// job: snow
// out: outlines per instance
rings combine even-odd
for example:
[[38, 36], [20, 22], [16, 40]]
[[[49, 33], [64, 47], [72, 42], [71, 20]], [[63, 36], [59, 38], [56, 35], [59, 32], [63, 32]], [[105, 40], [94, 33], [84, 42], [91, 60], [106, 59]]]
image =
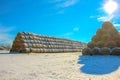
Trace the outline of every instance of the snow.
[[87, 55], [89, 56], [85, 55], [87, 56], [80, 56], [79, 59], [78, 64], [83, 64], [83, 66], [79, 69], [84, 73], [89, 74], [102, 75], [111, 73], [115, 71], [119, 68], [120, 64], [120, 56], [113, 56], [109, 55], [107, 56], [103, 56], [97, 55], [91, 56]]
[[106, 55], [100, 56], [99, 55], [93, 56], [82, 56], [81, 53], [77, 52], [79, 53], [43, 53], [21, 54], [0, 54], [0, 80], [120, 80], [120, 67], [119, 69], [120, 63], [120, 57], [118, 56], [104, 56]]

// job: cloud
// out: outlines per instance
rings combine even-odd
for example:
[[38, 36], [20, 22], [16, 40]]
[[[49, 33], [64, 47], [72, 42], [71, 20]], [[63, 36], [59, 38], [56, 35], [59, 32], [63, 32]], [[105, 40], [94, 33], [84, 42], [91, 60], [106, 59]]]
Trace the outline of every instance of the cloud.
[[15, 27], [7, 27], [9, 26], [6, 27], [2, 25], [0, 25], [0, 44], [11, 44], [13, 38], [11, 34], [9, 33], [15, 29]]
[[60, 14], [64, 14], [66, 9], [71, 6], [75, 5], [79, 0], [50, 0], [46, 1], [50, 4], [52, 4], [53, 8], [52, 6], [53, 10], [55, 10], [55, 13], [53, 14], [52, 12], [52, 15], [56, 15], [57, 13], [57, 15]]
[[79, 28], [78, 27], [74, 27], [73, 30], [74, 31], [79, 31]]
[[76, 4], [79, 0], [51, 0], [48, 2], [53, 3], [55, 3], [58, 8], [65, 8]]
[[101, 22], [108, 21], [112, 20], [114, 16], [112, 15], [110, 16], [102, 16], [97, 18], [98, 21], [103, 21]]
[[[77, 3], [79, 1], [77, 0], [65, 0], [67, 1], [60, 2], [58, 5], [58, 7], [63, 8], [71, 6]], [[62, 1], [63, 0], [61, 0], [61, 1]]]
[[114, 24], [115, 27], [120, 27], [120, 24]]
[[[102, 2], [101, 6], [96, 9], [98, 13], [100, 13], [100, 14], [92, 15], [92, 16], [89, 16], [89, 18], [96, 18], [98, 21], [104, 22], [104, 21], [112, 21], [115, 20], [116, 18], [118, 18], [118, 14], [117, 14], [117, 11], [115, 11], [114, 13], [111, 14], [108, 14], [108, 12], [106, 12], [106, 10], [105, 10], [105, 3], [112, 0], [106, 0]], [[109, 5], [110, 7], [108, 7], [106, 9], [107, 9], [111, 11], [110, 7], [113, 8]], [[102, 13], [102, 14], [101, 14]]]

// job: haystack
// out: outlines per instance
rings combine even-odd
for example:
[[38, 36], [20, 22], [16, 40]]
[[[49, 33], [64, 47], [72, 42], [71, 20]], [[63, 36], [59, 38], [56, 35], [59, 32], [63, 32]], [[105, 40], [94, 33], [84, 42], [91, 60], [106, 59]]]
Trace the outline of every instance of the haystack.
[[[92, 54], [101, 54], [110, 55], [108, 54], [116, 55], [120, 54], [120, 36], [119, 32], [115, 29], [112, 23], [108, 21], [107, 21], [102, 24], [102, 28], [98, 29], [96, 33], [97, 34], [93, 36], [91, 40], [92, 41], [88, 43], [87, 47], [89, 48], [89, 46], [92, 50]], [[84, 51], [83, 49], [83, 54], [91, 54], [91, 52], [89, 51]], [[87, 50], [89, 49], [84, 49]]]
[[80, 42], [66, 39], [53, 37], [48, 36], [40, 35], [35, 34], [26, 32], [18, 32], [17, 36], [16, 36], [14, 41], [13, 42], [12, 48], [11, 48], [10, 52], [15, 52], [30, 53], [47, 53], [62, 52], [76, 52], [81, 51], [81, 47], [84, 47], [82, 43]]

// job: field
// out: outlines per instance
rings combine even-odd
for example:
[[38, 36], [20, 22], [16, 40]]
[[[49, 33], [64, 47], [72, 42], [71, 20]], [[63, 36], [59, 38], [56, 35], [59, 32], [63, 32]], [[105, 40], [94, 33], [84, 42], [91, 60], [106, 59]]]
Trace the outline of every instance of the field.
[[30, 54], [0, 54], [0, 80], [120, 80], [120, 57], [118, 56], [98, 56], [100, 55], [92, 56], [82, 56], [80, 52], [76, 52], [78, 53], [49, 53], [38, 54], [34, 53]]

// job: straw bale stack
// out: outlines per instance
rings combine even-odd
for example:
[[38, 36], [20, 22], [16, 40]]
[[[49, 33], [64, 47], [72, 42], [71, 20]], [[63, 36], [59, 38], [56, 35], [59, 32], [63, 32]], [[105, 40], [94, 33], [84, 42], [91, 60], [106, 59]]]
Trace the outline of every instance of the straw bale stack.
[[[112, 23], [108, 21], [107, 21], [102, 24], [102, 28], [98, 29], [95, 36], [92, 37], [91, 42], [89, 42], [87, 46], [89, 47], [87, 48], [92, 48], [92, 54], [107, 54], [107, 55], [111, 54], [111, 50], [112, 52], [112, 54], [119, 54], [119, 48], [117, 47], [120, 47], [120, 36], [119, 32], [115, 29]], [[91, 54], [90, 50], [89, 53], [86, 54]], [[83, 54], [85, 54], [84, 51], [83, 49]], [[115, 53], [116, 52], [118, 53]]]
[[83, 44], [79, 44], [82, 42], [67, 40], [69, 39], [58, 38], [47, 36], [41, 35], [37, 35], [32, 33], [24, 32], [18, 32], [17, 37], [16, 35], [14, 42], [13, 40], [12, 50], [11, 48], [10, 52], [16, 52], [31, 53], [42, 53], [46, 52], [44, 53], [63, 52], [77, 52], [82, 50], [79, 50], [82, 45]]

